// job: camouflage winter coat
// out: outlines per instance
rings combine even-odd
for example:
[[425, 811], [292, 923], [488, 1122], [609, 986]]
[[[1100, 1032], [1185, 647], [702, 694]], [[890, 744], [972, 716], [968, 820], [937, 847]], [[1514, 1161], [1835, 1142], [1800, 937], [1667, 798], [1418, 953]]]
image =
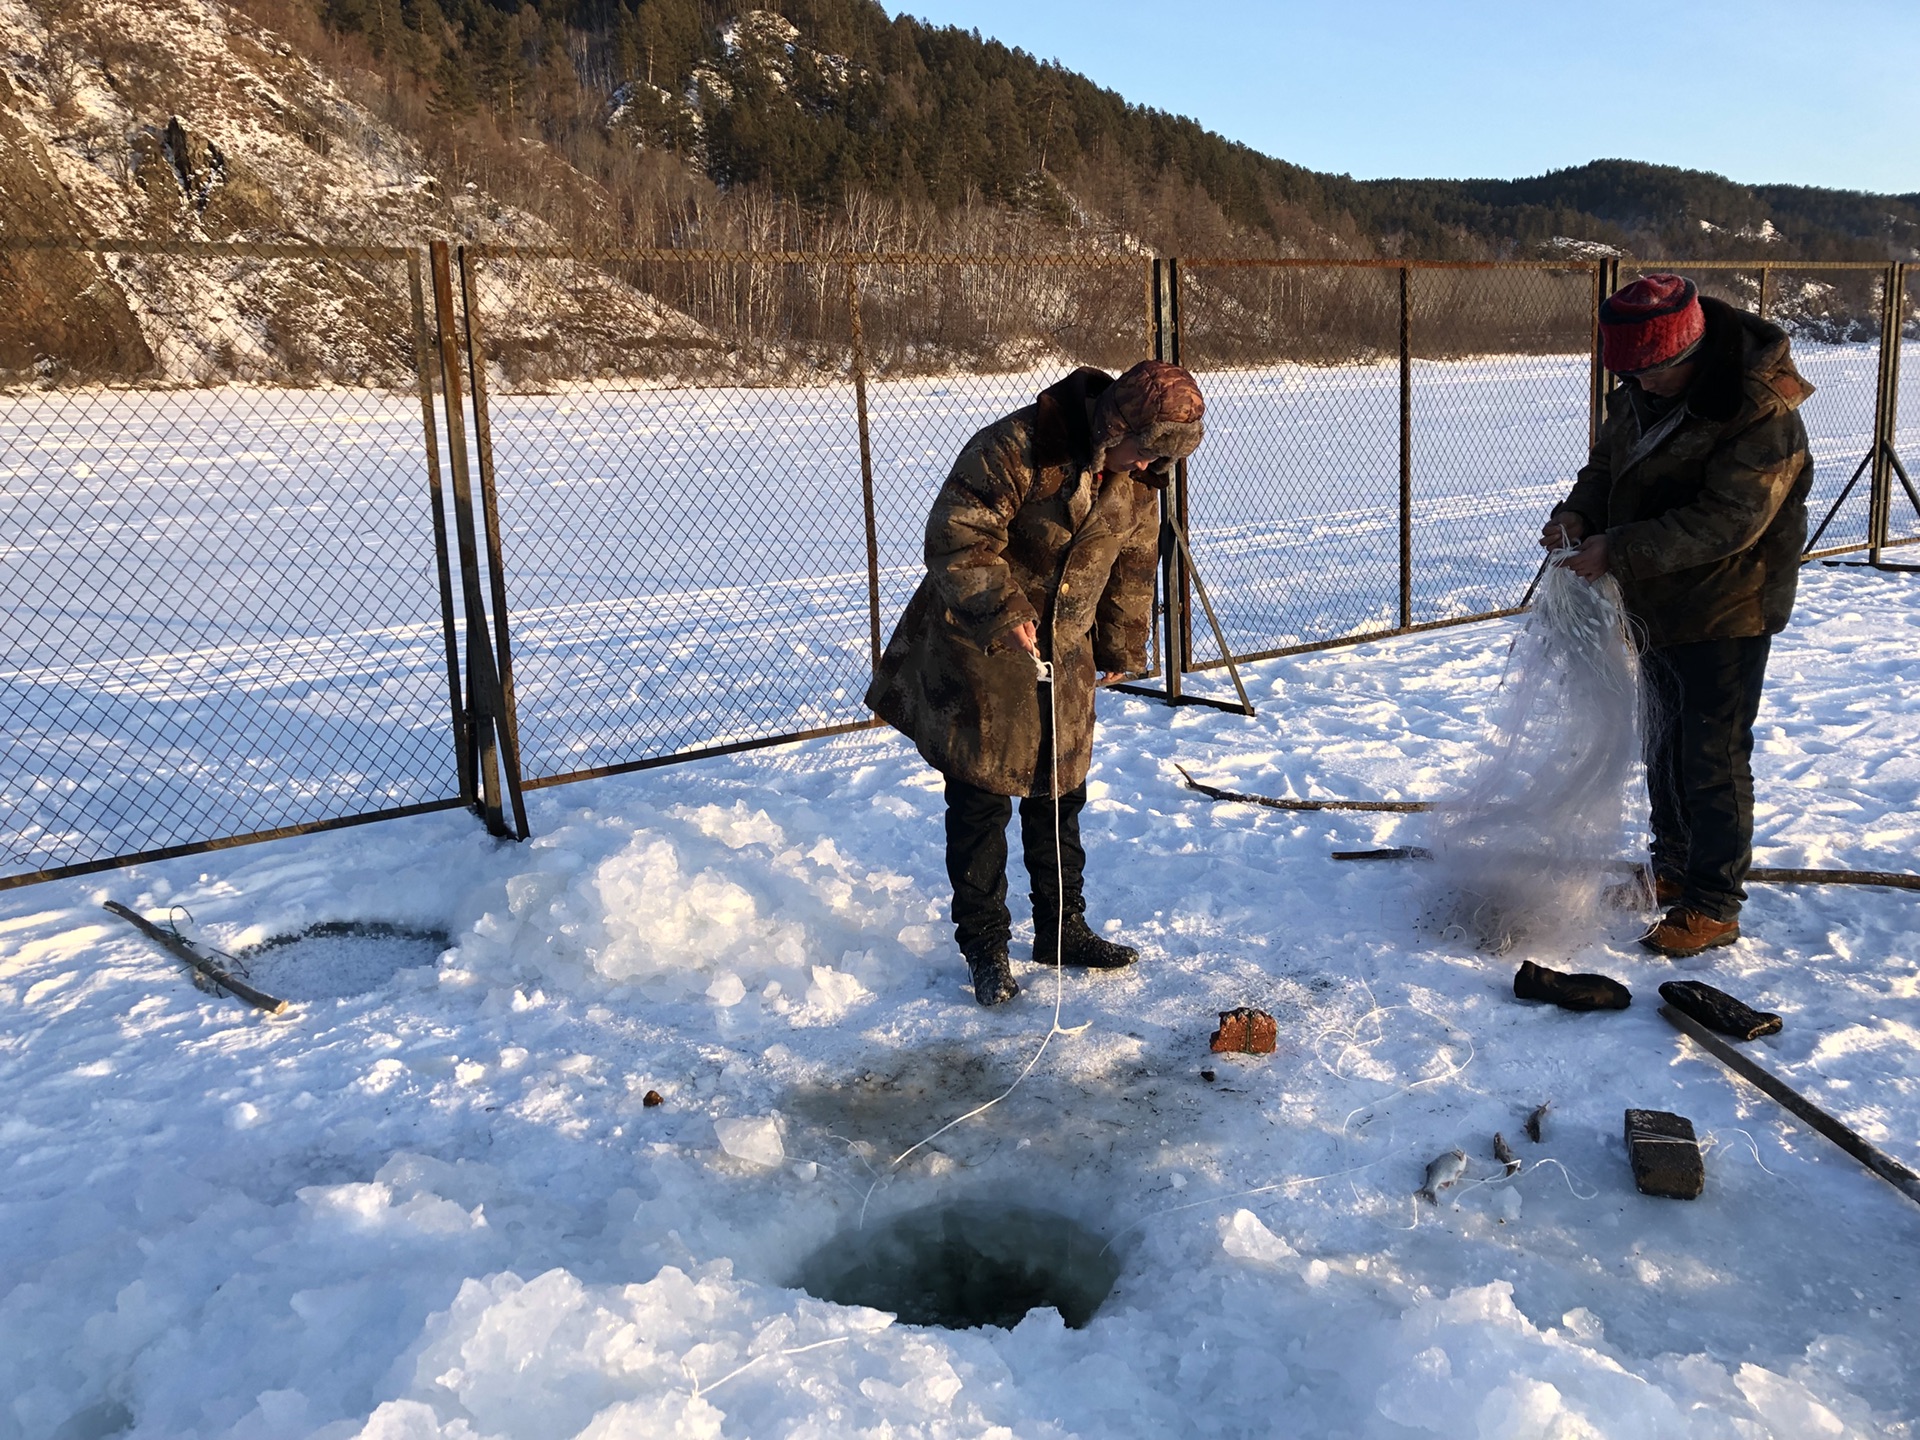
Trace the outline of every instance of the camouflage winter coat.
[[1563, 507], [1582, 515], [1592, 533], [1607, 532], [1610, 568], [1622, 586], [1628, 610], [1645, 626], [1651, 646], [1776, 633], [1786, 625], [1794, 602], [1812, 473], [1806, 429], [1796, 409], [1814, 390], [1794, 369], [1785, 331], [1751, 314], [1703, 297], [1706, 325], [1696, 373], [1679, 411], [1657, 416], [1630, 380], [1609, 396], [1607, 419]]
[[1144, 671], [1156, 564], [1159, 508], [1156, 489], [1128, 475], [1103, 477], [1091, 472], [1090, 402], [1112, 382], [1102, 371], [1083, 367], [1041, 393], [1038, 401], [978, 431], [961, 452], [932, 507], [924, 536], [927, 574], [901, 617], [865, 701], [880, 717], [906, 734], [933, 767], [980, 788], [1008, 796], [1046, 795], [1051, 782], [1046, 693], [1011, 633], [1022, 622], [1036, 621], [1041, 654], [1054, 663], [1060, 791], [1080, 786], [1090, 767], [1097, 671]]

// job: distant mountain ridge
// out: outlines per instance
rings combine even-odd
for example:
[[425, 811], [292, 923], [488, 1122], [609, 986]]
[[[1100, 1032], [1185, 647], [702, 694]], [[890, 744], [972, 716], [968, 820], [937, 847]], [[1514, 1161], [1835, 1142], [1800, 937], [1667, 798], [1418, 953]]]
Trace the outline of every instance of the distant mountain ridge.
[[[425, 234], [629, 244], [986, 250], [1079, 249], [1174, 253], [1459, 259], [1548, 258], [1614, 253], [1675, 259], [1920, 260], [1920, 197], [1734, 182], [1711, 173], [1611, 159], [1520, 180], [1358, 180], [1304, 169], [1209, 132], [1195, 121], [1139, 106], [1075, 73], [971, 32], [892, 16], [869, 0], [236, 0], [234, 24], [209, 0], [163, 0], [128, 21], [79, 0], [0, 0], [0, 128], [33, 145], [14, 148], [15, 184], [0, 173], [0, 231], [30, 233], [59, 211], [63, 230], [194, 238], [414, 240]], [[168, 166], [186, 176], [168, 133], [218, 138], [200, 194], [175, 198], [152, 178]]]

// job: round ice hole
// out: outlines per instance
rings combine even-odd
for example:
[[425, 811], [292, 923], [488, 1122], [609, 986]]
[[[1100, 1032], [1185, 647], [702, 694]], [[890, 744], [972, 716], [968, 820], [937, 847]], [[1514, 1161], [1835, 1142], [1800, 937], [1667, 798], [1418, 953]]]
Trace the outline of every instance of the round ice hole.
[[271, 937], [236, 954], [253, 986], [285, 1000], [309, 1000], [350, 997], [378, 989], [399, 970], [435, 964], [452, 942], [445, 932], [377, 922], [352, 921], [319, 923], [297, 933]]
[[805, 1261], [796, 1284], [818, 1299], [894, 1312], [905, 1323], [960, 1329], [989, 1325], [1011, 1328], [1031, 1309], [1053, 1307], [1072, 1329], [1085, 1326], [1109, 1294], [1121, 1267], [1100, 1237], [1062, 1214], [1024, 1207], [980, 1202], [962, 1202], [913, 1210], [891, 1220], [840, 1233]]

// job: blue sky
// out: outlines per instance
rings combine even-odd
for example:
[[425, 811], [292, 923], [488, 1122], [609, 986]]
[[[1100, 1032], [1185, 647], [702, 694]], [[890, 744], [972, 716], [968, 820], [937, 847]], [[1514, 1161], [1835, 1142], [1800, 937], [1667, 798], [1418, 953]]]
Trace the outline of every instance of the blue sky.
[[1920, 192], [1920, 0], [1670, 0], [1661, 4], [1575, 4], [1554, 0], [1104, 0], [886, 0], [889, 12], [970, 28], [1076, 70], [1134, 102], [1185, 114], [1223, 135], [1297, 164], [1358, 177], [1516, 177], [1612, 156], [1705, 169], [1748, 183], [1784, 182], [1898, 193]]

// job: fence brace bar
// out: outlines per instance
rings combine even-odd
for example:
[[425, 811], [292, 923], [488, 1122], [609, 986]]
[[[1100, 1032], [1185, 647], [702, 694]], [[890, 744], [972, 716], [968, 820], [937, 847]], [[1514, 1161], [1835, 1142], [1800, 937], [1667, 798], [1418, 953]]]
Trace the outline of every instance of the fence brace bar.
[[491, 435], [483, 325], [478, 286], [479, 255], [463, 245], [460, 252], [462, 304], [473, 413], [475, 450], [479, 470], [481, 509], [493, 607], [492, 618], [495, 670], [500, 700], [496, 726], [506, 789], [514, 811], [516, 838], [525, 839], [530, 833], [525, 809], [518, 742], [517, 707], [512, 668], [509, 619]]
[[442, 391], [466, 641], [466, 685], [464, 763], [468, 768], [461, 781], [461, 793], [492, 834], [506, 838], [514, 835], [505, 822], [499, 763], [499, 738], [504, 726], [504, 703], [482, 595], [461, 379], [460, 346], [456, 326], [449, 243], [433, 240], [428, 247], [442, 375]]

